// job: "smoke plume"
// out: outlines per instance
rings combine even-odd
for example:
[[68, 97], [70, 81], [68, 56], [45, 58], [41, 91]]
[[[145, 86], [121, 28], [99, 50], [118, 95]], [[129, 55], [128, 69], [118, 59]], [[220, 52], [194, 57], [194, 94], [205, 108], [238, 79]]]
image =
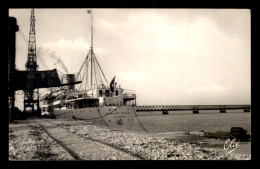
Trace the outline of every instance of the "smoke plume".
[[68, 70], [66, 66], [63, 61], [62, 61], [60, 57], [56, 56], [56, 52], [54, 51], [49, 50], [51, 49], [44, 49], [41, 47], [37, 49], [37, 51], [40, 55], [41, 56], [48, 57], [55, 60], [57, 65], [58, 64], [59, 64], [65, 72], [67, 74], [68, 74]]

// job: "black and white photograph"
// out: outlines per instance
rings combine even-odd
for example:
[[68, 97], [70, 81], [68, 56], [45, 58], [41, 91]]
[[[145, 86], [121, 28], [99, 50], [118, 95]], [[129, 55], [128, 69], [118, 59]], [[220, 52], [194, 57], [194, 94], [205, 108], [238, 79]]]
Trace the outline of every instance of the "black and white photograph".
[[166, 160], [236, 160], [251, 160], [251, 13], [251, 9], [193, 8], [8, 8], [8, 15], [8, 155], [9, 161], [99, 161]]

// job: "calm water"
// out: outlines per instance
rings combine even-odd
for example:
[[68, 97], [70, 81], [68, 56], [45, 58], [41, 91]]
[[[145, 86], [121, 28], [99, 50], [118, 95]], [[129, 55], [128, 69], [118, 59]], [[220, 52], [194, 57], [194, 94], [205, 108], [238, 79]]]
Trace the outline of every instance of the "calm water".
[[[162, 115], [162, 112], [158, 111], [150, 112], [137, 112], [138, 118], [146, 130], [150, 133], [168, 132], [189, 131], [199, 131], [204, 130], [205, 132], [209, 132], [224, 131], [229, 132], [231, 127], [243, 127], [251, 135], [251, 112], [243, 112], [243, 110], [229, 110], [225, 113], [219, 113], [219, 111], [212, 110], [212, 111], [205, 110], [200, 112], [200, 114], [192, 114], [192, 111], [172, 111], [167, 115]], [[131, 130], [138, 131], [144, 131], [138, 121], [136, 117], [134, 124]]]

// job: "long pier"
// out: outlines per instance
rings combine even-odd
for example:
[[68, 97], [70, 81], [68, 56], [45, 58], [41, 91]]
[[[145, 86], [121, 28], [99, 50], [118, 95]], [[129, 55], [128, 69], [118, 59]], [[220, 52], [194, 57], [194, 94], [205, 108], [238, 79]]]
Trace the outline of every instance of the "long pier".
[[220, 110], [220, 113], [226, 113], [226, 110], [236, 110], [241, 109], [245, 111], [243, 112], [250, 112], [251, 108], [251, 105], [144, 105], [140, 106], [135, 106], [137, 107], [136, 111], [163, 111], [163, 114], [168, 114], [168, 111], [189, 111], [189, 110], [193, 111], [194, 114], [198, 114], [199, 112], [199, 110]]

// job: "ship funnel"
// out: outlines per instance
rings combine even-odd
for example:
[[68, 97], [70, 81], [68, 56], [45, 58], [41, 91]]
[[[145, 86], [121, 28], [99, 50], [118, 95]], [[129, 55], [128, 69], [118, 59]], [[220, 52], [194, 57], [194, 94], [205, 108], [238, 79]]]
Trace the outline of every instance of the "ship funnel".
[[[62, 76], [62, 83], [64, 84], [68, 83], [72, 83], [75, 82], [75, 74], [66, 74]], [[70, 90], [72, 89], [73, 91], [75, 89], [75, 85], [74, 84], [72, 85], [67, 85], [66, 84], [65, 89]]]

